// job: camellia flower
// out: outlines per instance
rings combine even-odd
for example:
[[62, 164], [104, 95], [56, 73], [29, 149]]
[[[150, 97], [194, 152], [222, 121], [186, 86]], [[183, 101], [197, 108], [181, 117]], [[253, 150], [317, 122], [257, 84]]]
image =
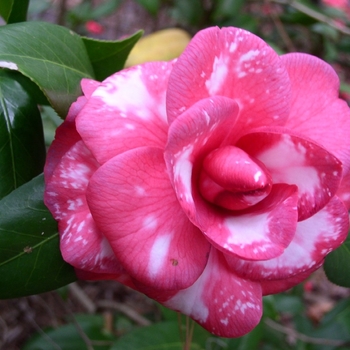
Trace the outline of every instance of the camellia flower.
[[86, 29], [89, 33], [98, 35], [103, 33], [104, 31], [104, 27], [99, 23], [95, 21], [91, 20], [90, 20], [85, 23], [85, 27]]
[[101, 83], [91, 80], [82, 80], [83, 95], [72, 105], [65, 121], [57, 130], [56, 137], [49, 151], [45, 171], [46, 184], [45, 202], [59, 223], [61, 250], [64, 259], [75, 267], [78, 278], [90, 280], [113, 279], [142, 292], [166, 306], [188, 315], [214, 334], [227, 337], [238, 337], [252, 330], [258, 323], [262, 314], [262, 296], [286, 290], [299, 283], [321, 266], [326, 255], [344, 242], [348, 229], [348, 213], [343, 201], [349, 202], [350, 136], [350, 118], [348, 105], [339, 98], [339, 78], [328, 64], [310, 55], [295, 53], [279, 56], [263, 41], [249, 32], [235, 28], [209, 28], [198, 33], [178, 60], [170, 62], [153, 62], [132, 67], [114, 74]]

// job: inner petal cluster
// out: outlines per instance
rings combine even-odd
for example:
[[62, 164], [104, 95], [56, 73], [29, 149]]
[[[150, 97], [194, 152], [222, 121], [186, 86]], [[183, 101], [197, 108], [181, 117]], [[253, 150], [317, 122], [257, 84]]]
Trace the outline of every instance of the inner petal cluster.
[[203, 162], [199, 180], [199, 190], [201, 194], [207, 201], [229, 210], [241, 210], [253, 206], [265, 198], [270, 193], [272, 185], [272, 180], [270, 174], [262, 162], [250, 156], [240, 148], [230, 145], [215, 149], [206, 156]]

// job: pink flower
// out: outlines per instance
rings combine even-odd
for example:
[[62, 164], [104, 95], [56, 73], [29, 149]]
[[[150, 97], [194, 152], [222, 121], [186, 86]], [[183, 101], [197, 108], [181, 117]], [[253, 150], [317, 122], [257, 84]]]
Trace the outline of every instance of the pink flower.
[[350, 203], [349, 188], [343, 184], [349, 183], [350, 155], [350, 120], [348, 104], [338, 98], [339, 82], [334, 70], [326, 63], [312, 56], [296, 53], [279, 56], [263, 41], [251, 33], [235, 28], [209, 28], [198, 33], [177, 61], [147, 63], [116, 73], [101, 83], [90, 80], [82, 80], [83, 97], [73, 104], [50, 149], [45, 170], [46, 184], [45, 202], [59, 223], [62, 256], [76, 268], [78, 277], [85, 279], [114, 279], [148, 295], [168, 307], [189, 315], [209, 331], [224, 337], [238, 337], [252, 330], [258, 323], [262, 314], [262, 296], [286, 290], [302, 281], [323, 264], [325, 256], [344, 241], [348, 228], [348, 212], [341, 198]]
[[97, 34], [95, 35], [102, 34], [104, 31], [104, 27], [99, 23], [95, 21], [91, 20], [85, 23], [85, 27], [88, 32], [92, 34]]

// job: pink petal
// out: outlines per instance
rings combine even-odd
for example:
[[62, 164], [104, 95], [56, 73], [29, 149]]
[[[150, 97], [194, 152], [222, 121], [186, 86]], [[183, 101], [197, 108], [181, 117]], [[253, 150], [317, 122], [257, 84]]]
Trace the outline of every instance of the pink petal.
[[317, 265], [306, 271], [288, 278], [281, 279], [275, 280], [266, 280], [258, 281], [261, 285], [263, 296], [267, 295], [280, 293], [292, 288], [302, 282], [307, 278], [322, 265], [323, 261]]
[[48, 151], [44, 172], [45, 178], [46, 183], [51, 176], [55, 168], [65, 153], [77, 142], [82, 139], [76, 130], [75, 123], [75, 119], [77, 115], [85, 105], [87, 101], [87, 97], [93, 92], [100, 83], [91, 79], [83, 79], [81, 83], [82, 89], [86, 96], [82, 96], [77, 99], [77, 101], [72, 104], [70, 108], [67, 116], [65, 120], [56, 130], [55, 140], [52, 143]]
[[88, 98], [90, 98], [92, 94], [101, 84], [99, 81], [97, 81], [90, 79], [83, 78], [81, 82], [81, 87], [85, 97]]
[[284, 130], [274, 132], [272, 131], [259, 131], [250, 133], [244, 136], [238, 141], [237, 146], [241, 148], [251, 156], [255, 157], [263, 163], [269, 171], [272, 177], [273, 183], [281, 183], [294, 184], [298, 186], [299, 196], [299, 221], [309, 217], [324, 207], [335, 194], [339, 186], [342, 174], [342, 165], [339, 160], [326, 150], [314, 143], [300, 137], [288, 134]]
[[210, 202], [217, 205], [230, 210], [239, 210], [247, 208], [256, 204], [266, 197], [269, 193], [272, 185], [270, 175], [263, 164], [257, 160], [252, 158], [242, 150], [236, 147], [230, 145], [216, 149], [208, 154], [204, 159], [199, 181], [199, 189], [202, 196]]
[[234, 255], [244, 259], [257, 260], [261, 260], [269, 259], [281, 255], [293, 238], [297, 223], [297, 187], [280, 184], [273, 186], [270, 194], [262, 201], [249, 209], [235, 212], [231, 211], [223, 211], [197, 201], [197, 219], [196, 223], [206, 235], [208, 239], [216, 248], [229, 255]]
[[290, 116], [285, 126], [296, 132], [310, 138], [324, 147], [330, 152], [334, 154], [343, 164], [346, 172], [350, 169], [350, 115], [349, 108], [344, 100], [339, 99], [339, 79], [332, 67], [323, 61], [315, 57], [309, 55], [298, 53], [287, 54], [281, 57], [282, 61], [286, 67], [291, 80], [292, 88], [292, 107]]
[[83, 280], [94, 281], [107, 280], [111, 280], [118, 281], [118, 282], [135, 290], [137, 290], [132, 280], [131, 279], [120, 266], [120, 270], [115, 272], [115, 273], [110, 274], [104, 273], [97, 273], [83, 270], [75, 269], [75, 272], [78, 279]]
[[164, 147], [166, 141], [167, 127], [165, 104], [165, 100], [168, 78], [172, 68], [172, 62], [153, 62], [131, 68], [119, 72], [106, 79], [94, 92], [83, 110], [77, 118], [77, 129], [88, 147], [96, 158], [101, 164], [118, 154], [133, 148], [144, 146]]
[[344, 203], [349, 210], [350, 210], [350, 170], [343, 178], [336, 194]]
[[228, 267], [220, 252], [212, 249], [207, 266], [202, 274], [194, 284], [188, 288], [180, 291], [167, 301], [163, 302], [165, 306], [188, 315], [213, 334], [224, 337], [239, 337], [249, 332], [259, 323], [262, 313], [262, 304], [261, 289], [259, 284], [248, 280], [242, 279], [234, 274]]
[[247, 261], [230, 256], [226, 256], [228, 263], [240, 276], [254, 280], [272, 280], [288, 278], [305, 272], [319, 265], [323, 260], [327, 254], [337, 248], [345, 239], [348, 232], [349, 224], [348, 213], [342, 202], [335, 196], [323, 209], [308, 219], [298, 223], [294, 239], [284, 252], [283, 254], [276, 258], [264, 261]]
[[108, 242], [96, 228], [87, 204], [85, 194], [87, 185], [91, 176], [97, 168], [98, 164], [86, 147], [82, 141], [78, 141], [66, 153], [55, 168], [51, 176], [46, 185], [45, 198], [45, 203], [53, 215], [55, 219], [59, 221], [60, 243], [61, 252], [64, 260], [76, 268], [97, 273], [119, 273], [120, 269], [120, 265], [116, 260]]
[[114, 157], [97, 170], [90, 181], [88, 192], [88, 202], [95, 221], [110, 243], [113, 250], [129, 275], [134, 279], [145, 285], [161, 290], [169, 290], [186, 288], [194, 282], [202, 272], [207, 261], [207, 256], [210, 246], [197, 228], [191, 224], [180, 208], [166, 170], [163, 157], [163, 151], [156, 148], [144, 147], [131, 150]]
[[192, 40], [176, 63], [169, 80], [169, 88], [167, 98], [167, 107], [169, 124], [173, 122], [178, 116], [199, 100], [212, 96], [226, 96], [235, 100], [240, 108], [240, 115], [236, 132], [244, 132], [247, 126], [252, 127], [267, 125], [283, 125], [288, 117], [290, 88], [288, 75], [278, 55], [262, 40], [253, 34], [239, 28], [222, 28], [214, 27], [200, 31]]
[[47, 158], [44, 169], [45, 183], [49, 180], [55, 168], [58, 164], [65, 153], [77, 142], [81, 140], [80, 136], [76, 130], [75, 125], [75, 118], [81, 109], [85, 104], [87, 100], [85, 96], [83, 96], [78, 98], [78, 100], [72, 104], [70, 108], [66, 119], [56, 130], [55, 138], [52, 143], [48, 151]]
[[199, 190], [192, 183], [196, 184], [199, 176], [201, 162], [206, 155], [215, 149], [228, 142], [231, 133], [234, 127], [238, 110], [237, 104], [233, 100], [223, 97], [216, 96], [212, 98], [201, 100], [176, 119], [169, 128], [168, 137], [168, 143], [165, 150], [165, 157], [168, 169], [179, 201], [183, 209], [192, 221], [197, 217], [193, 196]]

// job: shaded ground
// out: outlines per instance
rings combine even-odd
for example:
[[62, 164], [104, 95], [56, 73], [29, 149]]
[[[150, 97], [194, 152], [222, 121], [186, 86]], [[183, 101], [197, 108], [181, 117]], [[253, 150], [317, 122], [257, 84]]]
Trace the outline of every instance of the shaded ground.
[[[147, 317], [151, 315], [151, 319], [156, 320], [160, 315], [158, 308], [154, 302], [141, 294], [133, 291], [113, 281], [93, 282], [85, 282], [81, 281], [61, 290], [22, 298], [7, 300], [0, 300], [0, 349], [9, 350], [20, 350], [22, 345], [32, 336], [37, 333], [42, 333], [43, 329], [50, 327], [56, 328], [72, 320], [75, 313], [98, 314], [103, 316], [106, 330], [118, 336], [123, 332], [123, 328], [117, 328], [113, 325], [116, 318], [123, 315], [133, 323], [141, 326], [149, 324]], [[305, 304], [305, 312], [313, 323], [317, 324], [327, 312], [331, 310], [339, 300], [350, 296], [350, 289], [342, 288], [334, 285], [327, 280], [320, 269], [312, 277], [304, 286], [305, 290], [303, 300]], [[281, 324], [286, 327], [278, 330], [286, 337], [293, 335], [293, 329], [289, 319], [281, 317]], [[81, 331], [77, 325], [77, 333]]]

